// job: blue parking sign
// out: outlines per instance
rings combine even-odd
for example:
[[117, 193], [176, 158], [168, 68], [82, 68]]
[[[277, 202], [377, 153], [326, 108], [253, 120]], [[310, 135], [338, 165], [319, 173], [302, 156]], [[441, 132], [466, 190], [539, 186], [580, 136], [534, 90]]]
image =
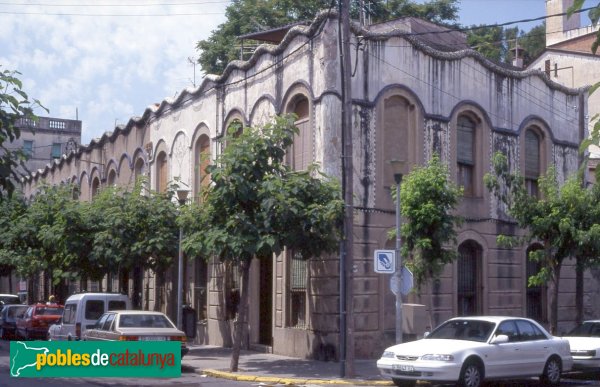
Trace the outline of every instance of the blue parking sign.
[[376, 273], [384, 273], [389, 274], [395, 272], [395, 250], [375, 250], [374, 257], [374, 268]]

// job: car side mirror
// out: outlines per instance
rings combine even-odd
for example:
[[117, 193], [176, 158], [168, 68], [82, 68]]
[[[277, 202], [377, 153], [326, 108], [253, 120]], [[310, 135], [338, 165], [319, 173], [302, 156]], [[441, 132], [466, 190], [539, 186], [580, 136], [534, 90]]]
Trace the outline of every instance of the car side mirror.
[[505, 335], [501, 334], [496, 336], [492, 339], [491, 344], [500, 344], [509, 342], [509, 339], [507, 335]]

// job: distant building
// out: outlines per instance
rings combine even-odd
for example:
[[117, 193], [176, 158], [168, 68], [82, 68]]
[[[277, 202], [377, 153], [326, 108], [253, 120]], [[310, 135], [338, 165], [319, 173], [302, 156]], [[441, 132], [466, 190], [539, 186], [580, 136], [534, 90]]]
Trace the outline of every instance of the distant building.
[[21, 132], [20, 137], [8, 146], [12, 149], [22, 149], [29, 157], [25, 165], [26, 171], [20, 170], [25, 174], [42, 169], [53, 160], [61, 158], [61, 156], [77, 150], [81, 142], [82, 122], [78, 120], [73, 120], [49, 117], [41, 117], [36, 121], [25, 119], [19, 119], [15, 125]]

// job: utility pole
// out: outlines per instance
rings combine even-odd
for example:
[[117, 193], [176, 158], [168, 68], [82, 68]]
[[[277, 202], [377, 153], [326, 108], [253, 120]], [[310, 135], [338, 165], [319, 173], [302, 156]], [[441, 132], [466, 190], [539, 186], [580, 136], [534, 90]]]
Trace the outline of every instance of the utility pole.
[[350, 38], [350, 18], [349, 13], [350, 5], [349, 0], [342, 0], [339, 4], [338, 40], [340, 57], [341, 83], [341, 91], [342, 99], [341, 103], [342, 167], [343, 193], [345, 205], [344, 222], [344, 232], [340, 260], [340, 351], [341, 377], [354, 377], [354, 332], [353, 309], [353, 270], [354, 266], [353, 257], [353, 156], [352, 133], [352, 112]]

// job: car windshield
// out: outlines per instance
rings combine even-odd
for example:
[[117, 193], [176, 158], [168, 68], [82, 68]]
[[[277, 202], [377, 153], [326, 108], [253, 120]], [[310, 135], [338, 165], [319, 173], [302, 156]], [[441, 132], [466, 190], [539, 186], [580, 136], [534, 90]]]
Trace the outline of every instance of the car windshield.
[[466, 320], [454, 320], [448, 321], [437, 328], [430, 334], [425, 339], [443, 339], [464, 340], [482, 342], [486, 342], [488, 339], [495, 325], [494, 323], [486, 321], [474, 320], [464, 319]]
[[20, 306], [12, 307], [8, 308], [7, 313], [8, 317], [13, 317], [13, 318], [21, 315], [27, 310], [28, 306], [24, 305], [25, 306]]
[[0, 304], [7, 304], [5, 305], [12, 304], [20, 304], [20, 300], [18, 296], [6, 295], [4, 296], [0, 296]]
[[144, 327], [159, 328], [175, 328], [166, 317], [162, 315], [151, 315], [135, 314], [127, 315], [120, 315], [119, 327], [124, 328], [140, 328]]
[[585, 322], [574, 328], [571, 332], [570, 332], [565, 336], [586, 337], [600, 337], [600, 322]]
[[42, 308], [37, 308], [35, 314], [38, 315], [62, 315], [63, 309], [62, 307], [44, 307]]

